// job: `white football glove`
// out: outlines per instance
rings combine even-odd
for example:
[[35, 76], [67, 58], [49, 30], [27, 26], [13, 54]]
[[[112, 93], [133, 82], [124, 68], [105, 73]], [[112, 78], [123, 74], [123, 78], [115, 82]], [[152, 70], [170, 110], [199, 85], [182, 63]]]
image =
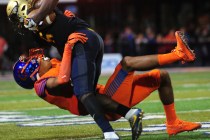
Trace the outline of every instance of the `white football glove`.
[[25, 18], [24, 21], [24, 27], [30, 30], [35, 31], [38, 29], [37, 25], [34, 21], [33, 19], [29, 18]]

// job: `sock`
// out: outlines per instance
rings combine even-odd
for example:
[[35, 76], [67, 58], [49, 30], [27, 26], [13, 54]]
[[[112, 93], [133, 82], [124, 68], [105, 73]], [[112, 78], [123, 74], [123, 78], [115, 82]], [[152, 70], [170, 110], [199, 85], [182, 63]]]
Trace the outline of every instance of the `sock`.
[[104, 139], [114, 139], [118, 140], [119, 138], [119, 136], [114, 132], [105, 132], [104, 135]]
[[183, 58], [180, 58], [177, 54], [176, 56], [175, 52], [170, 52], [172, 53], [162, 54], [158, 54], [158, 59], [159, 65], [163, 65], [170, 64], [177, 61], [181, 60]]
[[136, 112], [137, 111], [139, 110], [137, 109], [130, 109], [125, 116], [125, 119], [129, 120]]
[[167, 124], [169, 124], [169, 125], [174, 123], [174, 122], [177, 118], [175, 110], [174, 103], [168, 105], [164, 105], [164, 108], [166, 116]]
[[101, 105], [98, 101], [93, 93], [86, 93], [88, 94], [84, 94], [79, 97], [78, 97], [85, 107], [86, 109], [93, 118], [96, 123], [101, 129], [104, 132], [112, 132], [114, 131], [111, 125], [107, 119], [105, 117], [104, 111]]
[[110, 121], [107, 121], [103, 115], [99, 114], [96, 114], [92, 116], [95, 121], [99, 127], [100, 127], [103, 132], [113, 132], [114, 131], [112, 127], [109, 122]]
[[120, 115], [124, 117], [126, 116], [126, 114], [130, 111], [128, 110], [132, 110], [131, 109], [123, 105], [119, 104], [115, 112]]

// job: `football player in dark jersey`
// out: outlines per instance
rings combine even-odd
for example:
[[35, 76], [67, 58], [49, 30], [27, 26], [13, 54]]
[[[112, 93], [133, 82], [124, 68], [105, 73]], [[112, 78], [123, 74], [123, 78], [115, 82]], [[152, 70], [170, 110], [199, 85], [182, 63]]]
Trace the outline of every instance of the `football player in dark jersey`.
[[[114, 131], [109, 122], [104, 116], [103, 109], [101, 105], [94, 96], [99, 76], [101, 72], [101, 65], [103, 54], [103, 48], [104, 46], [102, 38], [94, 31], [90, 27], [86, 22], [82, 20], [77, 17], [73, 16], [70, 11], [65, 12], [65, 14], [56, 7], [58, 0], [10, 0], [7, 6], [7, 14], [10, 20], [19, 31], [27, 29], [31, 30], [34, 34], [39, 45], [40, 46], [52, 46], [56, 47], [61, 55], [63, 54], [64, 50], [65, 43], [70, 40], [69, 35], [75, 32], [82, 33], [86, 35], [88, 39], [85, 44], [79, 43], [75, 44], [75, 47], [72, 53], [72, 61], [71, 78], [74, 92], [77, 97], [83, 104], [87, 110], [104, 133], [110, 133], [111, 135], [114, 133], [114, 138], [118, 137], [117, 136]], [[134, 135], [140, 134], [138, 132], [133, 132]], [[137, 135], [132, 137], [138, 138]], [[138, 129], [133, 130], [137, 131]]]

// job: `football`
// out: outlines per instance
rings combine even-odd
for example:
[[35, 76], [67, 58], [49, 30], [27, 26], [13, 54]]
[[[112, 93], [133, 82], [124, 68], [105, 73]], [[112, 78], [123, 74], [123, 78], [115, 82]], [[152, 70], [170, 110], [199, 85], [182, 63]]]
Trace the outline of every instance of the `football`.
[[[53, 23], [56, 17], [56, 15], [54, 11], [51, 12], [51, 13], [46, 16], [43, 20], [39, 22], [38, 27], [39, 30], [41, 30], [47, 27]], [[28, 17], [32, 17], [37, 13], [37, 9], [34, 9], [36, 10], [32, 10], [29, 14]]]
[[40, 30], [43, 29], [47, 27], [53, 23], [56, 17], [56, 16], [55, 12], [52, 12], [46, 16], [43, 20], [43, 21], [40, 22], [38, 26], [39, 31]]
[[45, 25], [49, 25], [53, 23], [55, 19], [56, 15], [55, 12], [52, 12], [46, 16], [43, 21], [44, 26]]

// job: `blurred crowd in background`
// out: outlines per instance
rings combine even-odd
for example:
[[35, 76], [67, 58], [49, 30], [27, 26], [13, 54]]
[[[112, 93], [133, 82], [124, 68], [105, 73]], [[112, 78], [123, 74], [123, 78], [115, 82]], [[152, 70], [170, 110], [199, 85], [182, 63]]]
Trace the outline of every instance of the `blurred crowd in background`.
[[[89, 23], [95, 31], [96, 31], [103, 37], [105, 46], [105, 53], [120, 53], [124, 56], [130, 56], [145, 55], [170, 52], [176, 45], [176, 39], [174, 34], [176, 30], [184, 31], [188, 36], [188, 40], [191, 48], [195, 50], [196, 56], [197, 58], [195, 62], [185, 66], [210, 66], [210, 0], [205, 0], [201, 1], [197, 0], [175, 0], [177, 1], [163, 0], [156, 1], [150, 0], [95, 0], [79, 0], [73, 3], [61, 3], [57, 6], [63, 10], [63, 11], [67, 9], [73, 11], [76, 15]], [[8, 20], [6, 14], [6, 5], [0, 5], [0, 61], [0, 70], [2, 74], [5, 71], [11, 70], [14, 63], [22, 53], [27, 53], [29, 48], [35, 47], [32, 38], [32, 34], [27, 34], [27, 40], [13, 30], [11, 25]], [[46, 51], [50, 57], [59, 57], [55, 48], [48, 48]], [[172, 67], [179, 66], [179, 64], [173, 64]]]

